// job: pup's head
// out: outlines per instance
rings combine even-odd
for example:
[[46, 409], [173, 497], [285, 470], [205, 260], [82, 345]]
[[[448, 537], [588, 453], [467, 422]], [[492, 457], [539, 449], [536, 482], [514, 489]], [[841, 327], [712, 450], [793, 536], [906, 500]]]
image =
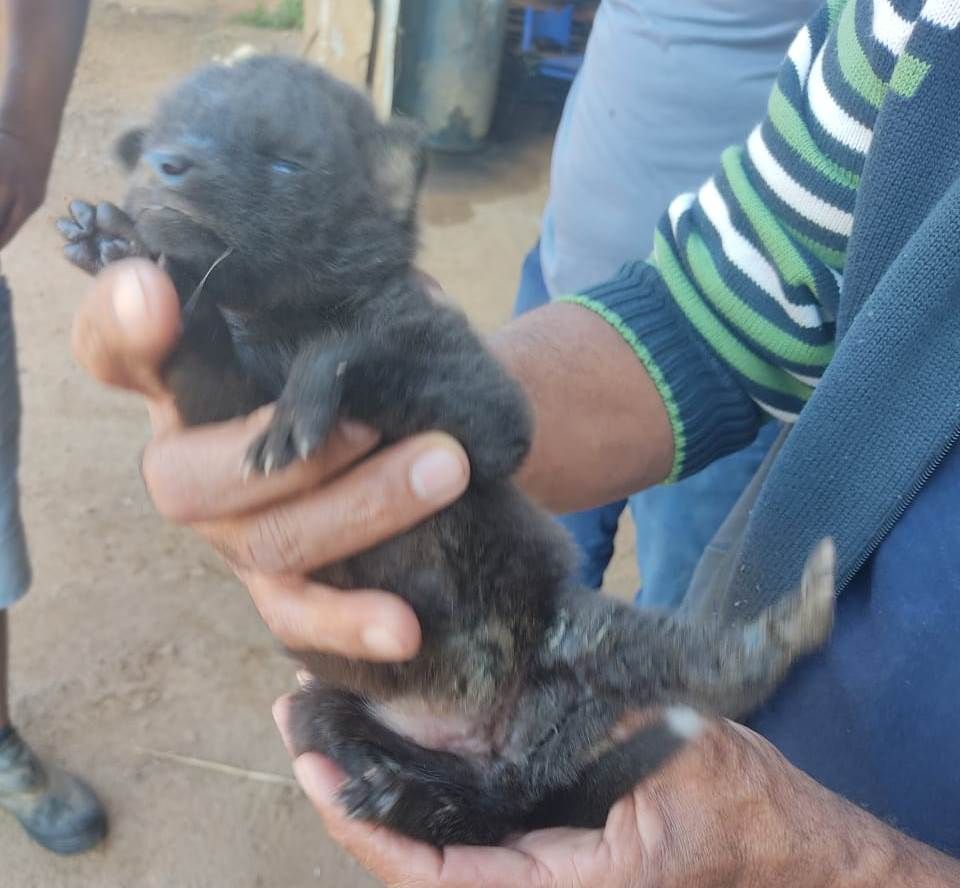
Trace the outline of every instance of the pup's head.
[[126, 206], [150, 249], [199, 268], [207, 267], [229, 247], [233, 249], [229, 264], [267, 275], [305, 273], [335, 281], [359, 276], [362, 283], [404, 268], [412, 259], [415, 246], [415, 205], [424, 166], [424, 151], [417, 129], [402, 121], [380, 124], [365, 96], [313, 66], [291, 58], [263, 56], [199, 69], [162, 101], [151, 126], [126, 133], [117, 143], [116, 154], [134, 175]]

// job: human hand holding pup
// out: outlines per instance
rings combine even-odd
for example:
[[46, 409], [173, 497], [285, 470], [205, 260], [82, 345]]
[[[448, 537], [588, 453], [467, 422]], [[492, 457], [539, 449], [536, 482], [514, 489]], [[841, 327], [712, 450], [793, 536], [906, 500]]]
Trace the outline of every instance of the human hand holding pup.
[[[284, 644], [385, 661], [414, 657], [421, 639], [416, 617], [404, 601], [381, 590], [340, 591], [306, 580], [306, 573], [396, 535], [457, 498], [469, 482], [469, 467], [463, 449], [449, 437], [435, 433], [419, 435], [368, 456], [377, 444], [375, 432], [345, 423], [317, 456], [266, 477], [243, 478], [243, 455], [269, 418], [269, 408], [229, 423], [183, 429], [161, 380], [161, 366], [180, 334], [179, 302], [171, 283], [157, 267], [141, 260], [109, 266], [95, 281], [75, 320], [73, 347], [79, 362], [98, 380], [145, 396], [154, 431], [143, 457], [143, 478], [158, 510], [170, 520], [193, 527], [223, 555], [247, 586], [267, 626]], [[450, 848], [440, 851], [345, 817], [335, 801], [340, 775], [329, 761], [311, 752], [294, 762], [298, 779], [335, 839], [390, 886], [571, 886], [768, 886], [951, 885], [960, 879], [958, 864], [906, 838], [811, 781], [757, 735], [729, 722], [704, 722], [692, 726], [692, 742], [656, 774], [617, 803], [602, 830], [546, 830], [524, 835], [501, 848]], [[535, 345], [522, 360], [509, 354], [512, 344], [531, 343], [528, 327], [501, 334], [496, 348], [533, 392], [539, 420], [552, 399], [538, 396]], [[646, 457], [620, 474], [606, 475], [606, 489], [625, 483], [626, 474], [656, 476], [670, 449], [652, 446]], [[532, 469], [526, 468], [523, 481], [536, 494], [550, 457], [538, 458], [535, 443]], [[557, 337], [563, 335], [565, 314], [578, 308], [560, 305], [540, 316]], [[275, 710], [279, 726], [284, 730], [286, 706], [281, 700]], [[655, 423], [646, 427], [654, 442], [663, 431]], [[571, 502], [583, 495], [574, 486], [563, 495]]]

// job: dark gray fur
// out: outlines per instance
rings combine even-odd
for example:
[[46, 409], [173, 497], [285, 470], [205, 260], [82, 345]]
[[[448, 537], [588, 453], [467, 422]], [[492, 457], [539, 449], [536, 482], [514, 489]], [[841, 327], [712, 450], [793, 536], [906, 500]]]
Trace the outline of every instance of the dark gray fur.
[[351, 417], [379, 428], [385, 443], [431, 428], [456, 436], [471, 457], [472, 481], [462, 499], [393, 541], [316, 573], [318, 579], [342, 588], [389, 588], [411, 603], [423, 626], [423, 650], [412, 663], [381, 665], [297, 650], [314, 681], [296, 697], [295, 734], [299, 750], [319, 749], [333, 757], [349, 775], [342, 796], [350, 811], [432, 843], [496, 843], [511, 831], [542, 825], [599, 825], [612, 802], [680, 746], [685, 737], [677, 719], [663, 718], [627, 738], [616, 726], [646, 707], [686, 705], [707, 713], [742, 714], [768, 696], [796, 657], [823, 642], [832, 621], [832, 549], [826, 544], [814, 554], [800, 589], [747, 626], [688, 623], [676, 617], [636, 610], [577, 587], [570, 545], [554, 523], [509, 481], [528, 449], [532, 435], [531, 414], [520, 388], [495, 361], [458, 310], [433, 303], [411, 271], [416, 245], [415, 204], [424, 158], [416, 131], [407, 123], [380, 124], [365, 97], [315, 68], [291, 59], [253, 58], [234, 65], [202, 68], [162, 102], [150, 127], [124, 136], [117, 149], [134, 173], [124, 212], [111, 204], [72, 203], [71, 218], [59, 222], [69, 259], [92, 274], [119, 257], [146, 256], [162, 262], [176, 283], [187, 317], [183, 342], [166, 371], [185, 419], [192, 424], [225, 419], [279, 398], [274, 424], [250, 453], [259, 470], [281, 467], [321, 446], [338, 417]]

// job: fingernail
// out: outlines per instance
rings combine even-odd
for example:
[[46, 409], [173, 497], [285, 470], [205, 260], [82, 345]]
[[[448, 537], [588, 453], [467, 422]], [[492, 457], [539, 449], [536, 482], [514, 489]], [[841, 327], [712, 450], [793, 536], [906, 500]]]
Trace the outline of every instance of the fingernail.
[[113, 307], [119, 324], [126, 332], [139, 332], [147, 316], [147, 303], [139, 276], [133, 269], [128, 269], [119, 274], [114, 287], [113, 300]]
[[410, 471], [410, 483], [414, 493], [422, 500], [431, 501], [445, 498], [462, 490], [466, 476], [463, 464], [453, 453], [445, 449], [437, 449], [428, 452], [417, 459]]
[[362, 643], [367, 653], [380, 660], [391, 661], [398, 661], [405, 658], [406, 652], [400, 640], [386, 628], [379, 626], [370, 626], [363, 630], [361, 638]]

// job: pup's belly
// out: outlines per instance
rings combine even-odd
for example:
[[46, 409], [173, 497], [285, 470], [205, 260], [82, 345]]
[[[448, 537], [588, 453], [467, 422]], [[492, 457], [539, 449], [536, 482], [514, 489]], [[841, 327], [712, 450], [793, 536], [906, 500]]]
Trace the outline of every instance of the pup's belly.
[[419, 697], [404, 697], [385, 703], [370, 703], [370, 709], [375, 718], [392, 730], [426, 748], [446, 751], [470, 758], [488, 758], [495, 754], [500, 738], [499, 719], [494, 714], [474, 712], [468, 713], [458, 709], [443, 707]]

